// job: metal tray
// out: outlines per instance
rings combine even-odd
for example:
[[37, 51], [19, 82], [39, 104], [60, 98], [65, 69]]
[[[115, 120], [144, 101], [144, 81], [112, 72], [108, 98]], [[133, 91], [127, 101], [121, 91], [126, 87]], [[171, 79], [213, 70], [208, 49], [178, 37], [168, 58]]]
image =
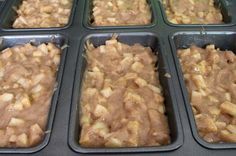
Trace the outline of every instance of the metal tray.
[[73, 5], [71, 9], [71, 12], [70, 17], [68, 22], [69, 23], [62, 27], [43, 28], [12, 28], [12, 25], [14, 21], [17, 17], [17, 14], [14, 8], [19, 8], [19, 7], [22, 3], [23, 0], [7, 0], [5, 5], [4, 8], [9, 8], [4, 10], [6, 12], [4, 12], [0, 15], [0, 19], [3, 19], [0, 22], [1, 27], [6, 31], [26, 31], [31, 29], [34, 30], [54, 30], [58, 29], [58, 30], [62, 29], [66, 29], [67, 28], [71, 25], [73, 18], [74, 11], [77, 4], [77, 0], [73, 0]]
[[[0, 148], [0, 156], [5, 155], [14, 156], [20, 153], [35, 156], [41, 156], [48, 155], [53, 156], [100, 155], [118, 155], [120, 152], [123, 155], [137, 155], [174, 156], [180, 156], [187, 155], [196, 156], [200, 155], [205, 156], [220, 156], [224, 155], [231, 156], [236, 156], [236, 144], [209, 144], [202, 140], [198, 135], [191, 108], [190, 107], [186, 91], [178, 61], [176, 57], [176, 48], [188, 46], [193, 43], [203, 46], [208, 43], [214, 43], [219, 47], [223, 49], [230, 49], [236, 51], [236, 24], [236, 0], [216, 0], [216, 4], [221, 4], [221, 9], [225, 19], [226, 24], [214, 25], [181, 25], [171, 24], [167, 21], [161, 0], [148, 0], [152, 10], [152, 24], [144, 26], [127, 26], [105, 27], [94, 27], [89, 24], [91, 10], [90, 12], [91, 0], [74, 0], [69, 24], [62, 28], [13, 29], [10, 28], [10, 23], [14, 16], [12, 8], [18, 1], [16, 0], [6, 0], [0, 9], [0, 34], [3, 38], [3, 43], [0, 47], [23, 43], [35, 39], [40, 42], [45, 42], [50, 40], [51, 36], [57, 36], [55, 42], [61, 45], [65, 43], [68, 44], [61, 63], [63, 70], [59, 71], [58, 75], [60, 88], [55, 92], [49, 117], [48, 128], [52, 132], [45, 136], [46, 143], [42, 142], [37, 149], [8, 149]], [[105, 39], [108, 39], [113, 33], [118, 34], [120, 42], [131, 44], [136, 42], [157, 49], [160, 62], [160, 73], [167, 72], [171, 74], [171, 78], [167, 79], [161, 74], [160, 79], [165, 92], [167, 113], [173, 141], [170, 145], [159, 147], [125, 148], [109, 149], [110, 148], [92, 149], [83, 148], [78, 144], [79, 134], [79, 118], [77, 112], [79, 108], [80, 85], [86, 63], [82, 56], [84, 52], [84, 42], [89, 39], [93, 44], [98, 45], [103, 44]]]
[[182, 27], [191, 27], [204, 25], [205, 27], [222, 26], [230, 26], [235, 24], [236, 20], [232, 13], [234, 11], [230, 10], [233, 9], [229, 1], [225, 0], [214, 0], [214, 5], [218, 8], [219, 8], [223, 17], [223, 24], [192, 24], [174, 24], [168, 21], [165, 11], [165, 9], [161, 1], [162, 0], [159, 0], [159, 1], [161, 8], [165, 23], [171, 26]]
[[148, 4], [149, 4], [152, 16], [151, 21], [151, 23], [146, 25], [134, 25], [130, 27], [124, 26], [93, 26], [92, 23], [92, 10], [93, 6], [92, 1], [94, 0], [87, 0], [86, 2], [84, 15], [83, 22], [84, 26], [91, 29], [107, 29], [124, 28], [146, 28], [151, 27], [157, 24], [158, 24], [157, 17], [157, 13], [155, 12], [153, 0], [147, 0]]
[[[48, 119], [45, 130], [49, 133], [45, 133], [44, 139], [43, 139], [41, 143], [40, 143], [34, 147], [26, 148], [0, 148], [0, 153], [31, 153], [36, 152], [40, 150], [45, 147], [48, 143], [50, 138], [50, 133], [51, 135], [53, 121], [55, 112], [56, 112], [57, 101], [61, 84], [62, 74], [63, 76], [63, 70], [65, 62], [66, 53], [66, 49], [65, 48], [62, 52], [61, 57], [60, 66], [59, 64], [56, 80], [56, 88], [55, 92], [54, 92], [51, 100], [51, 104], [49, 108]], [[17, 45], [26, 44], [26, 43], [30, 43], [33, 45], [38, 45], [42, 43], [46, 43], [50, 42], [53, 43], [59, 47], [61, 47], [67, 43], [66, 39], [61, 35], [56, 34], [54, 35], [23, 35], [25, 36], [19, 35], [6, 35], [2, 36], [0, 35], [1, 44], [0, 46], [0, 50]]]
[[160, 82], [163, 89], [165, 100], [166, 110], [166, 114], [168, 118], [168, 122], [170, 127], [171, 137], [171, 143], [168, 145], [157, 147], [149, 147], [127, 148], [84, 148], [80, 146], [78, 142], [79, 138], [80, 128], [79, 118], [80, 104], [79, 104], [81, 85], [83, 77], [84, 72], [86, 67], [86, 60], [83, 56], [85, 51], [84, 46], [86, 43], [86, 41], [90, 41], [95, 47], [105, 44], [105, 41], [112, 37], [113, 34], [101, 33], [103, 34], [90, 34], [83, 39], [81, 43], [80, 49], [81, 53], [79, 54], [77, 66], [78, 67], [76, 72], [74, 88], [73, 90], [72, 107], [69, 135], [69, 143], [72, 148], [76, 151], [83, 153], [105, 153], [111, 152], [109, 153], [134, 152], [143, 152], [166, 151], [170, 151], [178, 148], [182, 145], [183, 141], [182, 127], [180, 122], [178, 108], [177, 110], [176, 103], [175, 95], [170, 86], [173, 86], [172, 81], [168, 78], [164, 76], [167, 73], [171, 74], [169, 71], [169, 65], [166, 60], [165, 56], [162, 52], [163, 47], [159, 43], [159, 39], [155, 34], [149, 33], [120, 33], [117, 39], [121, 42], [127, 44], [132, 45], [136, 43], [139, 43], [144, 46], [148, 46], [152, 48], [152, 49], [158, 57], [158, 69]]
[[223, 31], [225, 32], [216, 31], [218, 32], [206, 32], [206, 34], [201, 34], [198, 32], [187, 32], [183, 33], [179, 32], [174, 34], [170, 39], [173, 49], [173, 55], [177, 70], [178, 77], [180, 82], [186, 105], [192, 130], [193, 135], [197, 142], [198, 142], [203, 146], [207, 148], [216, 149], [235, 149], [236, 147], [236, 143], [209, 143], [205, 141], [199, 136], [195, 122], [195, 121], [191, 106], [189, 99], [188, 93], [186, 88], [180, 64], [178, 58], [176, 54], [177, 49], [186, 48], [190, 47], [193, 44], [203, 48], [209, 44], [213, 44], [218, 48], [222, 50], [232, 50], [236, 55], [236, 43], [235, 45], [236, 37], [236, 33], [228, 31], [230, 32]]

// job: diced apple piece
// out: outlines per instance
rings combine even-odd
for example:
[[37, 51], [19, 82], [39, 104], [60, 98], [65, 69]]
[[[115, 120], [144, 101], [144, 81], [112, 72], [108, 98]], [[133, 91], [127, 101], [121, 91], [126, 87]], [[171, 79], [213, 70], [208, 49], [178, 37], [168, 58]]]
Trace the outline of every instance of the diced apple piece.
[[130, 133], [130, 136], [128, 141], [131, 147], [132, 146], [138, 146], [139, 136], [139, 130], [140, 126], [138, 121], [129, 121], [127, 125], [127, 129]]
[[35, 125], [30, 126], [30, 133], [34, 134], [38, 134], [42, 135], [44, 133], [40, 126], [37, 124], [33, 124]]
[[141, 72], [144, 67], [145, 66], [141, 63], [136, 61], [136, 62], [133, 63], [131, 67], [132, 70], [139, 73], [140, 72]]
[[23, 108], [27, 108], [31, 106], [31, 103], [28, 95], [26, 94], [24, 94], [21, 98], [16, 100], [15, 104], [13, 106], [14, 109], [17, 110], [23, 110]]
[[211, 119], [208, 115], [204, 115], [201, 114], [197, 115], [196, 114], [195, 118], [197, 126], [198, 129], [202, 132], [208, 132], [206, 133], [211, 132], [217, 132], [217, 127], [212, 119], [212, 117]]
[[38, 143], [42, 138], [42, 137], [44, 134], [43, 130], [41, 128], [38, 124], [33, 124], [35, 125], [30, 126], [29, 135], [29, 143], [30, 145], [34, 145]]
[[13, 104], [12, 109], [20, 111], [24, 109], [23, 105], [21, 103], [15, 102], [17, 103]]
[[31, 91], [33, 92], [31, 93], [40, 93], [38, 92], [42, 91], [43, 88], [42, 85], [39, 84], [37, 85], [34, 87], [33, 87]]
[[26, 134], [24, 133], [21, 134], [17, 137], [16, 144], [18, 147], [27, 147], [28, 145], [28, 138]]
[[96, 67], [93, 67], [92, 71], [95, 72], [100, 72], [102, 71], [98, 68], [100, 67], [94, 66]]
[[60, 0], [60, 3], [64, 5], [68, 5], [69, 4], [69, 0]]
[[54, 64], [59, 65], [61, 57], [58, 53], [57, 55], [54, 56], [53, 59]]
[[209, 109], [209, 113], [212, 115], [216, 116], [220, 115], [220, 109], [216, 107], [213, 107]]
[[143, 98], [139, 95], [135, 93], [128, 92], [129, 93], [126, 93], [124, 100], [124, 102], [141, 103], [143, 102]]
[[193, 54], [190, 56], [197, 60], [200, 60], [201, 58], [201, 54], [197, 52]]
[[192, 79], [198, 89], [206, 88], [206, 84], [204, 79], [202, 75], [192, 75]]
[[158, 111], [163, 114], [165, 113], [165, 106], [163, 105], [158, 105]]
[[227, 126], [226, 129], [230, 132], [234, 134], [236, 134], [236, 125], [231, 125], [231, 124]]
[[108, 113], [109, 113], [107, 109], [108, 108], [106, 108], [103, 106], [98, 104], [97, 106], [96, 104], [96, 107], [94, 111], [94, 115], [97, 117], [101, 117], [107, 114]]
[[40, 7], [40, 12], [43, 13], [49, 13], [53, 12], [54, 8], [52, 6], [46, 5], [48, 6], [44, 6]]
[[210, 101], [210, 102], [217, 103], [220, 101], [215, 97], [210, 95], [208, 97]]
[[0, 96], [0, 101], [7, 102], [13, 101], [12, 100], [14, 96], [13, 94], [9, 93], [5, 93], [1, 95]]
[[81, 131], [81, 133], [79, 143], [84, 146], [88, 146], [92, 143], [91, 142], [89, 135], [90, 129], [89, 130], [87, 125], [83, 125]]
[[233, 103], [226, 101], [220, 105], [220, 108], [222, 112], [230, 115], [236, 117], [236, 105]]
[[36, 75], [35, 75], [33, 79], [33, 83], [32, 81], [33, 85], [34, 85], [38, 84], [46, 75], [44, 73], [40, 73]]
[[97, 93], [97, 89], [95, 88], [87, 88], [85, 91], [86, 96], [91, 97], [92, 97]]
[[104, 43], [107, 45], [111, 45], [116, 44], [118, 43], [116, 39], [110, 39], [112, 40], [108, 40]]
[[27, 79], [21, 77], [21, 78], [18, 79], [17, 82], [18, 83], [25, 88], [28, 88], [30, 86], [31, 80]]
[[207, 92], [204, 90], [203, 89], [199, 89], [199, 91], [202, 95], [203, 96], [207, 96]]
[[228, 91], [226, 94], [225, 92], [225, 98], [227, 101], [231, 101], [231, 95]]
[[147, 85], [147, 83], [144, 79], [140, 78], [137, 78], [135, 81], [135, 82], [139, 87], [143, 87]]
[[90, 125], [91, 119], [91, 117], [89, 115], [83, 114], [80, 121], [81, 125]]
[[147, 84], [148, 88], [150, 88], [153, 92], [161, 94], [159, 93], [161, 93], [161, 89], [153, 85], [148, 84], [148, 86]]
[[48, 49], [46, 45], [47, 44], [40, 44], [38, 47], [39, 51], [40, 49], [42, 53], [43, 51], [44, 54], [48, 54]]
[[103, 87], [104, 79], [104, 73], [100, 72], [88, 72], [88, 74], [94, 82], [93, 82], [96, 87], [98, 88], [102, 88]]
[[206, 49], [211, 50], [215, 50], [215, 45], [213, 44], [209, 44], [211, 45], [207, 45], [206, 48]]
[[37, 50], [33, 52], [33, 57], [39, 57], [43, 56], [43, 53], [41, 51], [37, 51]]
[[16, 126], [14, 127], [18, 126], [22, 126], [25, 122], [24, 120], [19, 118], [13, 118], [15, 117], [11, 118], [11, 119], [8, 125], [13, 127]]
[[107, 142], [105, 144], [106, 147], [122, 147], [122, 143], [119, 139], [112, 137], [110, 138], [109, 138]]
[[21, 100], [22, 105], [26, 108], [30, 107], [31, 105], [30, 99], [28, 95], [26, 93], [23, 98]]
[[101, 93], [104, 97], [108, 98], [112, 93], [112, 91], [111, 87], [106, 87], [108, 88], [103, 88], [105, 89], [101, 90]]
[[103, 45], [102, 45], [99, 47], [100, 53], [106, 53], [106, 47]]
[[92, 126], [92, 130], [96, 133], [102, 137], [106, 137], [109, 131], [109, 129], [105, 123], [103, 122], [97, 121], [99, 122], [97, 122]]
[[222, 130], [220, 133], [220, 139], [221, 137], [222, 141], [229, 142], [234, 142], [235, 144], [236, 140], [236, 134], [232, 134], [230, 133], [226, 130]]
[[197, 109], [193, 106], [192, 105], [192, 110], [194, 114], [194, 115], [198, 114], [198, 113]]
[[118, 68], [118, 72], [120, 72], [128, 70], [133, 63], [133, 57], [125, 57], [124, 59], [120, 61], [120, 66]]
[[204, 74], [205, 73], [207, 68], [206, 67], [207, 63], [204, 59], [204, 61], [201, 61], [198, 65], [199, 70], [200, 68], [200, 72]]

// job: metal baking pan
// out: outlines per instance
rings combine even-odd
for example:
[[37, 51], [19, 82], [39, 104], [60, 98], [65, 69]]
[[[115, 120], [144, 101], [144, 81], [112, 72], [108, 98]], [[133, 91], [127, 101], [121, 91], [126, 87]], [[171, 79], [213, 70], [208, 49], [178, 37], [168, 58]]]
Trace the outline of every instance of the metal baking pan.
[[180, 33], [182, 32], [175, 33], [171, 38], [170, 36], [170, 41], [172, 45], [173, 51], [173, 56], [176, 64], [176, 68], [178, 73], [178, 76], [182, 90], [187, 110], [187, 112], [189, 116], [189, 120], [192, 128], [192, 132], [195, 139], [203, 146], [207, 148], [216, 149], [229, 149], [236, 148], [236, 144], [234, 143], [209, 143], [205, 141], [199, 136], [195, 122], [194, 116], [192, 110], [187, 90], [185, 84], [178, 57], [176, 56], [177, 49], [187, 48], [194, 44], [198, 46], [203, 48], [209, 44], [213, 44], [218, 48], [222, 50], [232, 50], [236, 55], [236, 43], [235, 45], [236, 37], [236, 33], [234, 32], [222, 32], [218, 31], [216, 32], [205, 32], [205, 34], [202, 34], [198, 32], [188, 32]]
[[148, 3], [150, 7], [151, 15], [152, 13], [151, 23], [147, 25], [137, 25], [121, 26], [93, 26], [92, 23], [92, 9], [93, 7], [92, 0], [87, 0], [86, 2], [84, 15], [83, 19], [83, 23], [86, 28], [93, 29], [107, 29], [124, 28], [146, 28], [151, 27], [157, 24], [158, 23], [157, 18], [157, 14], [154, 8], [155, 7], [154, 4], [153, 0], [147, 0]]
[[199, 26], [201, 25], [206, 27], [207, 26], [212, 26], [210, 27], [217, 26], [221, 26], [219, 27], [226, 26], [230, 26], [235, 24], [236, 23], [236, 19], [233, 15], [234, 9], [232, 5], [226, 0], [214, 0], [214, 5], [218, 8], [219, 8], [223, 17], [223, 23], [221, 24], [176, 24], [172, 23], [168, 20], [165, 12], [165, 8], [161, 0], [159, 0], [160, 5], [164, 19], [165, 23], [171, 26], [184, 27]]
[[173, 84], [171, 79], [164, 76], [167, 73], [171, 74], [169, 71], [169, 66], [162, 51], [163, 47], [160, 45], [158, 37], [155, 34], [142, 32], [144, 33], [119, 33], [118, 37], [117, 39], [121, 42], [127, 44], [132, 45], [136, 43], [140, 43], [141, 45], [151, 47], [155, 54], [158, 55], [158, 69], [160, 82], [163, 89], [164, 95], [165, 100], [166, 114], [168, 118], [168, 123], [170, 128], [171, 144], [157, 147], [149, 147], [127, 148], [84, 148], [79, 145], [80, 125], [79, 119], [80, 119], [79, 113], [80, 109], [80, 103], [79, 103], [81, 91], [81, 85], [83, 78], [83, 74], [85, 70], [86, 66], [86, 60], [83, 56], [85, 52], [85, 47], [86, 41], [90, 41], [95, 47], [105, 44], [105, 41], [112, 37], [113, 34], [109, 33], [109, 34], [104, 33], [102, 34], [90, 34], [83, 39], [81, 43], [80, 54], [78, 60], [74, 86], [72, 102], [72, 108], [70, 125], [69, 136], [69, 144], [75, 151], [83, 153], [103, 153], [108, 152], [112, 153], [131, 152], [142, 152], [165, 151], [170, 151], [178, 148], [182, 145], [183, 141], [182, 127], [180, 121], [174, 91], [170, 88]]
[[[0, 49], [12, 45], [25, 43], [30, 41], [45, 42], [51, 41], [51, 36], [56, 36], [55, 43], [61, 46], [65, 43], [69, 46], [64, 50], [58, 77], [59, 86], [54, 95], [51, 107], [47, 129], [51, 130], [51, 133], [46, 135], [43, 143], [34, 148], [18, 148], [14, 149], [10, 148], [0, 148], [0, 156], [4, 155], [15, 156], [22, 153], [22, 155], [39, 156], [49, 155], [52, 156], [105, 155], [114, 156], [122, 153], [122, 155], [141, 156], [151, 155], [160, 156], [181, 156], [185, 155], [198, 156], [220, 156], [224, 155], [231, 156], [236, 156], [236, 144], [209, 144], [202, 140], [198, 135], [192, 113], [186, 92], [177, 58], [175, 53], [177, 48], [188, 46], [192, 43], [202, 46], [208, 43], [213, 43], [223, 49], [229, 49], [236, 52], [236, 24], [236, 0], [216, 0], [216, 4], [222, 4], [221, 9], [225, 19], [225, 24], [215, 25], [179, 25], [168, 23], [161, 0], [148, 0], [152, 11], [152, 24], [143, 26], [123, 26], [101, 27], [94, 27], [89, 23], [91, 15], [91, 0], [74, 0], [69, 24], [61, 28], [11, 29], [10, 27], [11, 23], [15, 16], [12, 7], [20, 3], [21, 0], [6, 0], [0, 9], [0, 36], [2, 36], [4, 42], [0, 44]], [[78, 142], [80, 129], [78, 111], [79, 107], [80, 87], [84, 68], [86, 63], [82, 55], [84, 52], [84, 44], [86, 40], [89, 40], [97, 46], [103, 44], [105, 40], [110, 38], [112, 34], [118, 34], [120, 41], [129, 44], [136, 42], [146, 46], [150, 46], [155, 50], [159, 51], [158, 56], [159, 57], [160, 73], [161, 84], [165, 92], [166, 106], [172, 138], [172, 144], [166, 146], [156, 147], [124, 148], [111, 149], [103, 148], [82, 148]], [[162, 76], [166, 72], [171, 73], [170, 80]]]
[[[66, 26], [60, 27], [42, 28], [12, 28], [12, 25], [17, 16], [17, 14], [14, 8], [19, 8], [23, 0], [7, 0], [7, 2], [3, 9], [3, 13], [0, 15], [0, 20], [1, 18], [0, 25], [5, 31], [24, 31], [43, 30], [49, 30], [64, 29], [69, 27], [72, 23], [74, 13], [77, 3], [78, 0], [73, 0], [73, 4], [71, 9], [71, 13], [69, 19], [68, 24], [64, 25]], [[3, 16], [1, 16], [1, 15], [5, 15]]]
[[[65, 62], [66, 53], [66, 49], [64, 49], [61, 54], [61, 61], [59, 66], [56, 78], [55, 90], [52, 97], [51, 102], [49, 109], [48, 117], [46, 126], [45, 131], [46, 132], [43, 139], [39, 144], [34, 147], [26, 148], [0, 148], [0, 153], [31, 153], [39, 151], [47, 145], [49, 141], [52, 129], [53, 119], [54, 121], [54, 115], [56, 111], [57, 101], [59, 94], [61, 81], [63, 74], [63, 70]], [[26, 36], [12, 35], [0, 36], [1, 43], [0, 48], [0, 50], [18, 45], [29, 43], [33, 45], [38, 45], [42, 43], [46, 43], [50, 42], [53, 43], [59, 47], [61, 47], [67, 43], [67, 41], [62, 35], [56, 34], [54, 35], [24, 35]]]

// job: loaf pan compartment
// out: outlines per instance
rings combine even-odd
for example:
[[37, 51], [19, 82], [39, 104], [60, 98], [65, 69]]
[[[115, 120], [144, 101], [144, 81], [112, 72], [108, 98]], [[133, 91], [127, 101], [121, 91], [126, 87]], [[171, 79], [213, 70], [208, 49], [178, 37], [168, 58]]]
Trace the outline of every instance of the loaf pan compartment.
[[21, 5], [23, 0], [12, 0], [10, 1], [8, 0], [5, 2], [6, 4], [1, 12], [0, 10], [0, 17], [1, 19], [0, 24], [0, 28], [1, 28], [6, 31], [25, 31], [42, 30], [58, 30], [68, 28], [72, 23], [74, 14], [75, 14], [76, 5], [78, 0], [73, 0], [72, 5], [71, 11], [68, 23], [64, 26], [62, 27], [58, 27], [40, 28], [13, 28], [12, 25], [16, 18], [17, 18], [17, 14], [15, 10], [16, 9], [18, 9], [20, 5]]
[[189, 47], [193, 44], [203, 48], [210, 44], [215, 44], [216, 48], [220, 48], [222, 50], [232, 50], [235, 54], [236, 52], [236, 33], [234, 32], [227, 31], [227, 32], [218, 31], [216, 32], [205, 32], [204, 34], [200, 32], [180, 32], [176, 33], [172, 36], [169, 37], [172, 49], [172, 53], [175, 63], [178, 76], [180, 85], [181, 87], [189, 119], [189, 120], [194, 138], [198, 143], [204, 147], [211, 149], [229, 149], [236, 148], [236, 143], [209, 143], [204, 140], [200, 136], [198, 133], [197, 127], [195, 123], [195, 119], [193, 113], [190, 103], [188, 94], [187, 90], [182, 73], [182, 71], [180, 63], [176, 53], [178, 49], [184, 49]]
[[171, 143], [168, 145], [156, 147], [148, 147], [126, 148], [87, 148], [81, 147], [79, 143], [80, 127], [79, 113], [80, 109], [80, 103], [79, 105], [81, 90], [81, 86], [86, 65], [86, 60], [83, 56], [85, 52], [84, 44], [89, 40], [95, 47], [105, 44], [105, 41], [111, 38], [113, 34], [109, 33], [110, 34], [91, 34], [85, 37], [81, 42], [77, 66], [73, 92], [72, 105], [70, 120], [69, 133], [69, 144], [73, 150], [77, 152], [84, 153], [106, 153], [143, 152], [169, 151], [179, 148], [183, 143], [183, 139], [182, 128], [180, 120], [177, 106], [177, 102], [175, 96], [172, 84], [172, 79], [164, 76], [168, 72], [171, 76], [168, 63], [165, 57], [164, 52], [161, 46], [158, 38], [155, 34], [151, 33], [118, 33], [118, 41], [131, 45], [135, 43], [139, 43], [144, 46], [150, 46], [155, 53], [158, 57], [158, 62], [160, 77], [160, 82], [163, 89], [165, 101], [166, 112], [170, 129], [171, 137]]
[[159, 23], [158, 22], [156, 10], [156, 6], [154, 6], [154, 4], [153, 0], [147, 0], [148, 5], [149, 3], [151, 14], [152, 14], [151, 23], [147, 25], [130, 25], [114, 26], [93, 26], [92, 23], [93, 19], [92, 18], [92, 13], [93, 6], [92, 1], [94, 0], [86, 0], [84, 15], [83, 20], [83, 24], [86, 28], [95, 29], [110, 29], [127, 28], [133, 29], [136, 28], [145, 28], [154, 26]]
[[171, 23], [168, 19], [166, 14], [164, 5], [161, 3], [163, 3], [162, 0], [161, 0], [158, 2], [161, 8], [163, 18], [164, 18], [165, 23], [171, 26], [180, 26], [184, 27], [199, 26], [229, 26], [235, 24], [235, 18], [233, 17], [231, 17], [235, 14], [231, 11], [235, 11], [231, 9], [229, 11], [229, 7], [228, 7], [226, 2], [223, 0], [214, 0], [214, 5], [221, 10], [221, 13], [223, 17], [223, 23], [219, 24], [177, 24]]
[[[33, 147], [25, 148], [9, 148], [5, 147], [0, 148], [0, 153], [32, 153], [37, 152], [45, 147], [49, 142], [51, 133], [53, 133], [53, 122], [56, 111], [56, 108], [59, 95], [62, 78], [63, 71], [65, 62], [66, 52], [66, 47], [65, 49], [61, 51], [61, 60], [59, 65], [58, 68], [55, 85], [54, 92], [52, 96], [49, 108], [48, 116], [46, 125], [45, 130], [44, 138], [42, 140], [39, 144]], [[67, 44], [67, 40], [64, 36], [57, 34], [53, 34], [51, 35], [16, 35], [0, 36], [0, 50], [2, 50], [6, 48], [24, 44], [29, 43], [33, 45], [38, 45], [44, 43], [49, 43], [49, 42], [53, 43], [58, 47], [63, 47], [63, 45]]]

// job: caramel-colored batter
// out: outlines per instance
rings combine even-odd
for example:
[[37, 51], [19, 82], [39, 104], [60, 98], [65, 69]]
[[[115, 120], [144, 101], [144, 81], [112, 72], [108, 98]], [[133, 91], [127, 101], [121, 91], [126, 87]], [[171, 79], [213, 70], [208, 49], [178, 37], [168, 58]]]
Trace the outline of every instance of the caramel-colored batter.
[[86, 54], [87, 63], [87, 67], [84, 75], [82, 91], [80, 102], [81, 112], [80, 124], [81, 128], [80, 142], [81, 146], [90, 147], [128, 147], [151, 146], [159, 146], [171, 143], [170, 142], [170, 135], [167, 118], [165, 115], [164, 99], [162, 95], [162, 90], [158, 78], [155, 66], [157, 58], [149, 47], [144, 47], [139, 44], [135, 44], [131, 46], [118, 42], [114, 37], [111, 40], [107, 40], [105, 45], [102, 45], [96, 48], [91, 44], [88, 45]]
[[72, 5], [72, 1], [74, 0], [23, 0], [22, 3], [16, 12], [18, 17], [15, 20], [13, 24], [13, 28], [39, 28], [58, 27], [62, 27], [66, 25], [68, 23], [71, 11]]
[[0, 126], [0, 147], [31, 147], [36, 145], [42, 141], [47, 122], [48, 112], [49, 111], [56, 78], [56, 74], [60, 60], [60, 49], [51, 43], [46, 44], [42, 44], [38, 46], [33, 46], [30, 44], [20, 45], [5, 49], [0, 54]]
[[214, 0], [163, 0], [163, 2], [168, 20], [172, 23], [177, 24], [216, 24], [223, 23], [223, 18], [220, 9], [215, 7], [214, 4]]
[[195, 119], [198, 130], [201, 137], [208, 142], [236, 142], [236, 58], [235, 54], [231, 51], [221, 51], [220, 49], [216, 49], [214, 45], [209, 45], [204, 49], [194, 46], [187, 49], [182, 49], [178, 50], [178, 56], [181, 64], [184, 77], [185, 81], [188, 91], [193, 112], [194, 112]]
[[146, 25], [151, 23], [151, 14], [150, 7], [146, 0], [93, 0], [93, 8], [92, 19], [94, 20], [91, 25], [98, 26], [112, 26], [131, 25]]

